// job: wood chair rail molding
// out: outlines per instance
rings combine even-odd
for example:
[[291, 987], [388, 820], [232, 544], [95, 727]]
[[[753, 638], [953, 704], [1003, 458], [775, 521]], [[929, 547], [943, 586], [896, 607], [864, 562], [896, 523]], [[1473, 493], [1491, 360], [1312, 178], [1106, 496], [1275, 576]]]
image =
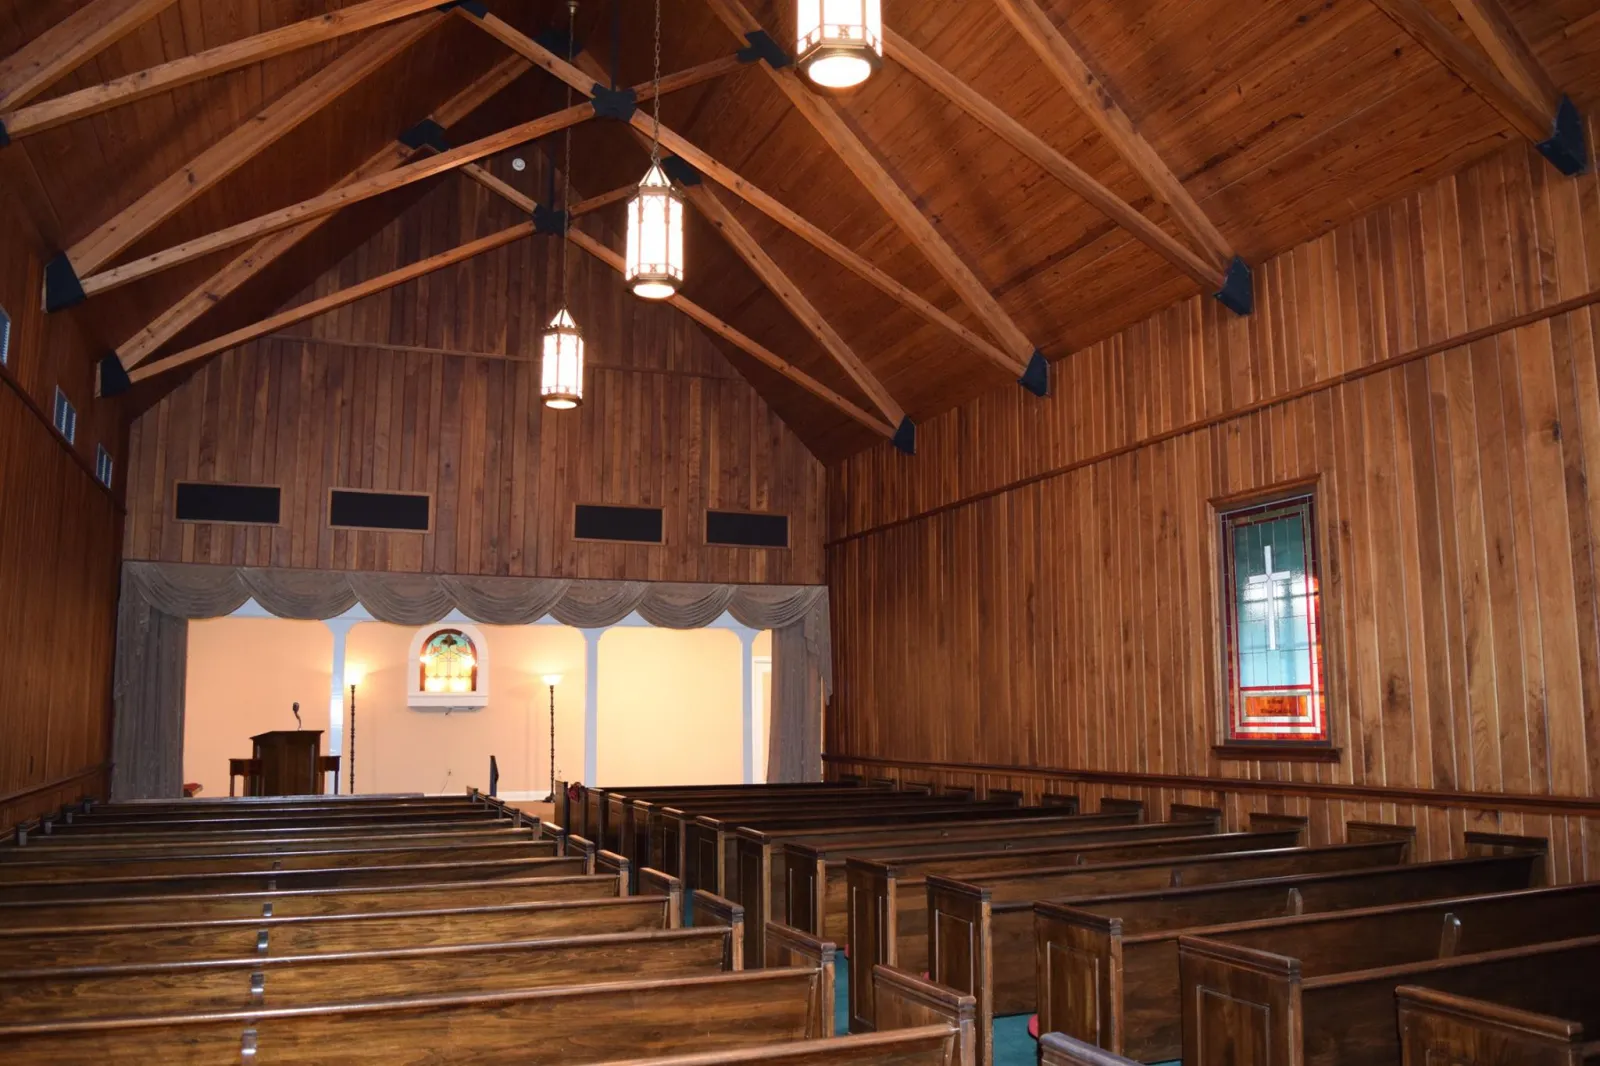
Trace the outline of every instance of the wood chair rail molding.
[[106, 761], [67, 775], [19, 790], [0, 795], [0, 805], [9, 804], [36, 794], [67, 786], [73, 784], [97, 774], [109, 771], [111, 764]]
[[883, 522], [830, 539], [825, 546], [831, 548], [908, 525], [1125, 456], [1132, 453], [1385, 372], [1397, 369], [1436, 354], [1464, 349], [1478, 342], [1600, 304], [1600, 289], [1534, 310], [1529, 311], [1329, 377], [1144, 437], [1116, 447], [948, 501], [902, 517]]
[[1159, 788], [1217, 793], [1242, 793], [1483, 810], [1583, 817], [1600, 817], [1600, 797], [1567, 796], [1493, 792], [1470, 792], [1367, 785], [1103, 771], [977, 763], [952, 763], [889, 759], [870, 756], [824, 754], [824, 765], [856, 767], [890, 768], [925, 773], [953, 773], [1007, 777], [1033, 777], [1045, 780], [1141, 788]]

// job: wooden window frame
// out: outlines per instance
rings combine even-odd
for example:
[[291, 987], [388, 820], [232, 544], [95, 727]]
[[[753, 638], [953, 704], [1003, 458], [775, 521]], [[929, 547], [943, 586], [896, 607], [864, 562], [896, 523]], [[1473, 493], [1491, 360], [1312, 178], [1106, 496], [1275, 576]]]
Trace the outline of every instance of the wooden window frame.
[[[1213, 615], [1218, 674], [1214, 688], [1213, 755], [1220, 760], [1339, 762], [1343, 754], [1339, 744], [1329, 677], [1333, 675], [1333, 655], [1328, 636], [1335, 607], [1326, 594], [1322, 571], [1327, 535], [1322, 476], [1318, 475], [1282, 482], [1209, 500], [1210, 535], [1212, 542]], [[1238, 512], [1309, 496], [1311, 507], [1310, 543], [1313, 548], [1318, 597], [1322, 713], [1327, 736], [1312, 741], [1235, 739], [1230, 733], [1231, 708], [1230, 675], [1233, 668], [1233, 650], [1230, 644], [1228, 622], [1231, 614], [1233, 589], [1228, 585], [1228, 544], [1223, 532], [1228, 517]]]

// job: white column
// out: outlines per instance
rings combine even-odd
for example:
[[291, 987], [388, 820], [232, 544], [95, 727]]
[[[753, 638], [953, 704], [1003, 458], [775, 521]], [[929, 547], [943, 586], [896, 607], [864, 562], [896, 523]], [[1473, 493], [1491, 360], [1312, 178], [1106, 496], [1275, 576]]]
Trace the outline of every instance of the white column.
[[583, 783], [592, 787], [597, 784], [598, 702], [599, 670], [599, 643], [606, 629], [582, 629], [586, 642], [585, 676], [586, 680], [584, 734], [584, 774]]
[[741, 641], [742, 685], [742, 763], [744, 784], [754, 783], [755, 747], [754, 681], [755, 677], [753, 646], [759, 631], [737, 626], [732, 629]]
[[[333, 639], [332, 669], [330, 683], [329, 725], [327, 754], [331, 756], [342, 755], [344, 741], [347, 650], [348, 635], [356, 620], [337, 618], [324, 620], [324, 624], [330, 629]], [[346, 775], [341, 768], [341, 777]]]

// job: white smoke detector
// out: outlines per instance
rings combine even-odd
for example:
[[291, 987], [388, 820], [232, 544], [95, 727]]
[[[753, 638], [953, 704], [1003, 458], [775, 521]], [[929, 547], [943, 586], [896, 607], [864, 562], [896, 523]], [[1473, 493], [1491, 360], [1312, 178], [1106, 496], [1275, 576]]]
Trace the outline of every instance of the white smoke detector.
[[515, 171], [520, 172], [524, 171], [527, 165], [525, 160], [521, 157], [515, 157], [512, 161], [512, 166]]

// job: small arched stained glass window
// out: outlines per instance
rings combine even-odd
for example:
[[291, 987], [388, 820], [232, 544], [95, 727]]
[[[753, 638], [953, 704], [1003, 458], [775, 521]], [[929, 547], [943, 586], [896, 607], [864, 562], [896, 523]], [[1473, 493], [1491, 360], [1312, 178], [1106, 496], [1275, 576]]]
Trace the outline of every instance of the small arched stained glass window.
[[475, 694], [478, 690], [478, 661], [477, 650], [472, 640], [460, 630], [446, 629], [434, 633], [424, 642], [419, 664], [420, 676], [420, 691], [430, 695], [454, 695]]

